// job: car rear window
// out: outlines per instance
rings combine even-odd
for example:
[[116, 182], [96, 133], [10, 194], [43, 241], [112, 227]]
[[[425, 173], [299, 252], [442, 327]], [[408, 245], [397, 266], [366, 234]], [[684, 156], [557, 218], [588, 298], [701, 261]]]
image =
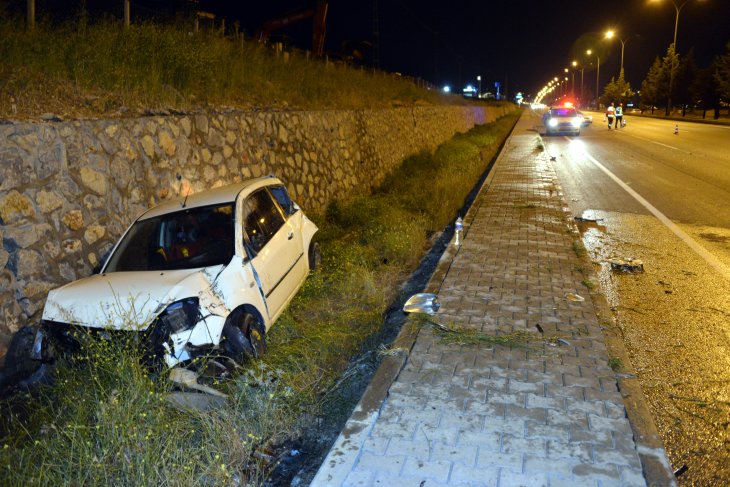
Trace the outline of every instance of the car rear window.
[[552, 109], [551, 112], [552, 116], [558, 116], [563, 117], [572, 116], [576, 116], [576, 114], [575, 109], [567, 108], [558, 108], [556, 109]]

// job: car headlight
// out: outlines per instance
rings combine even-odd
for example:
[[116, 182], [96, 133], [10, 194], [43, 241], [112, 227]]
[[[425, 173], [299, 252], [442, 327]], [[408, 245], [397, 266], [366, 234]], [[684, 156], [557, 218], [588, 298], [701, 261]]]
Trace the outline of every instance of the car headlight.
[[575, 117], [571, 122], [573, 126], [577, 128], [581, 126], [583, 122], [583, 118], [579, 117]]
[[198, 322], [200, 317], [199, 304], [199, 299], [196, 297], [191, 297], [172, 303], [160, 314], [158, 318], [172, 334], [192, 328]]
[[558, 121], [559, 120], [552, 118], [548, 120], [548, 126], [552, 127], [556, 127], [558, 125]]

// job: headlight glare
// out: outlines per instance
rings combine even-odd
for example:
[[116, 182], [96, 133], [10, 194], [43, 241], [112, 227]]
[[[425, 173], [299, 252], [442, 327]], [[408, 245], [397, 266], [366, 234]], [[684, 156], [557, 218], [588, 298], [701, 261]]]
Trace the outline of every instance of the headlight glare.
[[581, 126], [583, 122], [583, 119], [579, 117], [575, 117], [572, 121], [572, 125], [577, 128]]
[[554, 118], [552, 118], [548, 120], [548, 125], [551, 127], [556, 127], [558, 124], [558, 120]]

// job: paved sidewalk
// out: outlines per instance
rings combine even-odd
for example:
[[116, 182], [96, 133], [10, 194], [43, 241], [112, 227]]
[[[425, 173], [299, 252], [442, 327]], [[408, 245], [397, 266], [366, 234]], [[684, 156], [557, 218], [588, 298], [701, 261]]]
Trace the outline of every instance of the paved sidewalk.
[[[578, 238], [564, 204], [559, 184], [548, 156], [539, 150], [530, 112], [525, 112], [465, 219], [465, 237], [461, 247], [446, 254], [428, 289], [438, 293], [442, 308], [435, 318], [439, 323], [470, 328], [492, 335], [524, 331], [534, 336], [527, 348], [477, 345], [461, 346], [445, 344], [429, 325], [414, 333], [405, 327], [395, 344], [412, 348], [406, 358], [385, 360], [314, 480], [312, 486], [575, 486], [620, 486], [671, 485], [673, 481], [666, 457], [651, 429], [651, 420], [641, 408], [641, 393], [635, 386], [627, 393], [619, 376], [608, 366], [610, 357], [598, 316], [603, 298], [594, 294], [582, 283], [592, 271], [590, 262], [573, 249]], [[569, 299], [570, 293], [586, 298], [583, 302]], [[648, 423], [650, 432], [640, 430]]]

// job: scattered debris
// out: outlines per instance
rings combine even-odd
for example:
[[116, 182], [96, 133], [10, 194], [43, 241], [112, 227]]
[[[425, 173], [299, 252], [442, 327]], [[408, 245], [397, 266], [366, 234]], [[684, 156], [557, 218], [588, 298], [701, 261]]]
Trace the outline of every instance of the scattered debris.
[[437, 295], [429, 293], [418, 293], [410, 297], [404, 305], [403, 310], [406, 313], [424, 313], [430, 315], [434, 315], [439, 310], [440, 306]]
[[172, 369], [169, 376], [170, 381], [179, 385], [202, 392], [207, 394], [225, 399], [227, 395], [208, 386], [198, 383], [199, 374], [194, 371], [177, 367]]
[[566, 293], [565, 298], [569, 301], [577, 302], [581, 302], [585, 301], [585, 298], [577, 294], [571, 293]]
[[544, 334], [544, 331], [540, 324], [536, 324], [535, 326], [540, 333], [543, 334]]
[[623, 259], [617, 258], [610, 258], [606, 260], [611, 266], [612, 270], [615, 270], [625, 272], [643, 272], [644, 270], [643, 262], [641, 260], [632, 258]]
[[577, 222], [586, 222], [597, 223], [604, 220], [602, 219], [604, 218], [588, 218], [577, 216], [573, 219]]
[[688, 468], [689, 467], [685, 464], [683, 465], [673, 473], [675, 477], [678, 477], [682, 475], [687, 472]]
[[563, 338], [557, 337], [551, 337], [545, 340], [545, 344], [549, 346], [556, 347], [561, 345], [570, 346], [570, 342]]

